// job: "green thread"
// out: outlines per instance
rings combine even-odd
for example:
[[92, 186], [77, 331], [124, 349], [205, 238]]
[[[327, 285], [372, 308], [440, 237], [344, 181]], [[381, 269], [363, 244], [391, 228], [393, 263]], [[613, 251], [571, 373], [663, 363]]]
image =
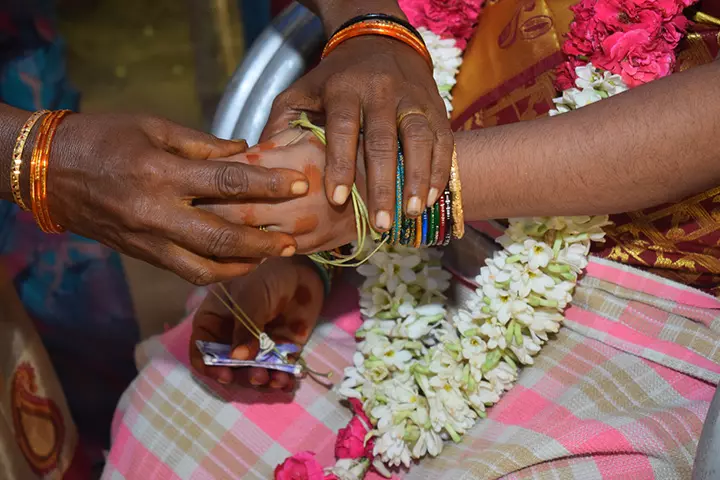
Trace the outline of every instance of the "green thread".
[[[362, 199], [358, 190], [354, 183], [351, 190], [351, 196], [355, 219], [358, 242], [357, 246], [352, 254], [344, 255], [332, 253], [333, 259], [327, 259], [318, 254], [311, 254], [307, 256], [316, 263], [338, 267], [357, 267], [363, 264], [386, 243], [386, 239], [381, 241], [381, 235], [374, 231], [370, 225], [369, 212], [365, 203]], [[306, 113], [302, 113], [299, 120], [292, 122], [290, 126], [299, 127], [311, 131], [325, 146], [327, 143], [324, 129], [313, 124], [308, 118]], [[359, 259], [360, 255], [365, 249], [368, 234], [372, 237], [373, 241], [379, 242], [375, 248], [363, 259]]]

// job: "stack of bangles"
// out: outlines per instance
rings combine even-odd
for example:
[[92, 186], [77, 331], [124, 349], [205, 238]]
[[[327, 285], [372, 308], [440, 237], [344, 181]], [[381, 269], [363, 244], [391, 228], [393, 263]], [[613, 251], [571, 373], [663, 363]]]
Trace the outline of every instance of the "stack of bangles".
[[447, 246], [452, 238], [460, 239], [464, 234], [463, 211], [462, 207], [461, 186], [459, 178], [456, 151], [453, 151], [450, 181], [434, 205], [425, 209], [422, 214], [416, 218], [408, 218], [404, 215], [402, 206], [404, 205], [403, 197], [405, 173], [404, 168], [404, 154], [399, 146], [397, 159], [396, 192], [396, 199], [393, 225], [389, 231], [383, 235], [383, 240], [390, 245], [402, 245], [416, 248], [438, 246]]
[[[46, 233], [60, 233], [64, 231], [63, 227], [53, 222], [50, 216], [47, 199], [47, 187], [48, 167], [53, 139], [60, 123], [70, 112], [65, 110], [51, 112], [43, 109], [32, 114], [22, 127], [15, 143], [12, 155], [11, 170], [11, 189], [15, 203], [25, 211], [32, 211], [35, 220], [41, 230]], [[30, 157], [29, 178], [31, 203], [29, 208], [22, 198], [21, 191], [21, 178], [24, 152], [27, 141], [34, 126], [40, 123], [35, 139], [35, 143]]]

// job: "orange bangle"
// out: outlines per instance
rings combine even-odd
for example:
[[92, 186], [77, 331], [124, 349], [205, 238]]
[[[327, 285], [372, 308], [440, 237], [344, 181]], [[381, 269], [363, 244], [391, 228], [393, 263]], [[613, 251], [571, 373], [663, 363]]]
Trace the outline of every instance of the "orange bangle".
[[368, 35], [375, 35], [391, 37], [404, 43], [412, 48], [424, 58], [432, 71], [433, 63], [429, 51], [422, 41], [417, 37], [407, 28], [396, 23], [383, 20], [368, 20], [351, 25], [346, 28], [339, 31], [330, 38], [323, 50], [321, 58], [325, 58], [343, 42], [352, 38]]
[[38, 131], [31, 157], [29, 175], [31, 202], [31, 208], [33, 215], [41, 230], [45, 231], [44, 227], [39, 219], [38, 206], [39, 197], [36, 185], [38, 182], [38, 166], [42, 150], [48, 129], [50, 123], [57, 113], [52, 112], [44, 117]]
[[31, 165], [31, 177], [33, 180], [33, 189], [32, 208], [35, 219], [41, 230], [47, 233], [60, 233], [64, 231], [64, 228], [53, 222], [49, 213], [47, 198], [47, 181], [49, 158], [51, 152], [52, 142], [57, 129], [60, 123], [70, 112], [66, 110], [62, 110], [48, 115], [43, 122], [33, 153]]

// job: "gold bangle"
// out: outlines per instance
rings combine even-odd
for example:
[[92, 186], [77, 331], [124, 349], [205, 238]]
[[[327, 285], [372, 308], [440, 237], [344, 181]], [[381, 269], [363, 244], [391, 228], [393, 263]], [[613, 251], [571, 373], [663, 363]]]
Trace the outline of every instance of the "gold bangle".
[[452, 195], [453, 233], [453, 237], [456, 239], [461, 239], [464, 235], [464, 215], [462, 201], [462, 188], [459, 173], [456, 148], [454, 146], [452, 157], [451, 171], [449, 184], [449, 188]]
[[327, 57], [334, 49], [342, 43], [352, 38], [368, 35], [377, 35], [390, 37], [402, 42], [412, 48], [425, 59], [432, 71], [434, 69], [432, 58], [425, 44], [408, 29], [405, 27], [396, 23], [384, 20], [367, 20], [349, 26], [333, 35], [329, 40], [323, 50], [321, 57], [323, 59]]
[[41, 110], [35, 112], [26, 120], [19, 133], [15, 143], [12, 155], [11, 170], [11, 189], [14, 201], [23, 211], [30, 211], [22, 198], [21, 183], [21, 169], [23, 161], [23, 155], [26, 143], [30, 133], [35, 125], [41, 117], [48, 113], [48, 110]]

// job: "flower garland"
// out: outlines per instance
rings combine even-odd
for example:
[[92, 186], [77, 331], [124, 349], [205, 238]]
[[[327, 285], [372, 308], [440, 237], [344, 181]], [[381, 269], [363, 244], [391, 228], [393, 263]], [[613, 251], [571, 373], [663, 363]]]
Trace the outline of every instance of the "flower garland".
[[[364, 323], [356, 334], [359, 346], [337, 392], [348, 400], [355, 416], [338, 434], [335, 451], [338, 461], [334, 467], [323, 469], [310, 451], [297, 454], [276, 468], [275, 479], [358, 480], [371, 469], [390, 477], [389, 467], [409, 466], [415, 460], [440, 454], [447, 440], [457, 441], [513, 386], [522, 365], [533, 365], [533, 358], [563, 323], [563, 311], [571, 301], [578, 277], [587, 266], [591, 243], [604, 241], [603, 227], [609, 224], [607, 216], [512, 218], [504, 235], [497, 240], [504, 248], [491, 257], [476, 278], [477, 293], [465, 308], [448, 316], [443, 292], [449, 287], [450, 274], [441, 268], [439, 251], [385, 246], [357, 270], [365, 277], [360, 302]], [[555, 99], [551, 116], [580, 108], [670, 73], [675, 61], [674, 51], [688, 23], [680, 13], [691, 0], [584, 0], [572, 9], [576, 16], [562, 50], [569, 58], [558, 68], [556, 82], [563, 95]], [[451, 92], [467, 44], [481, 9], [479, 0], [403, 0], [400, 5], [423, 36], [434, 61], [436, 83], [450, 113], [452, 97]]]

